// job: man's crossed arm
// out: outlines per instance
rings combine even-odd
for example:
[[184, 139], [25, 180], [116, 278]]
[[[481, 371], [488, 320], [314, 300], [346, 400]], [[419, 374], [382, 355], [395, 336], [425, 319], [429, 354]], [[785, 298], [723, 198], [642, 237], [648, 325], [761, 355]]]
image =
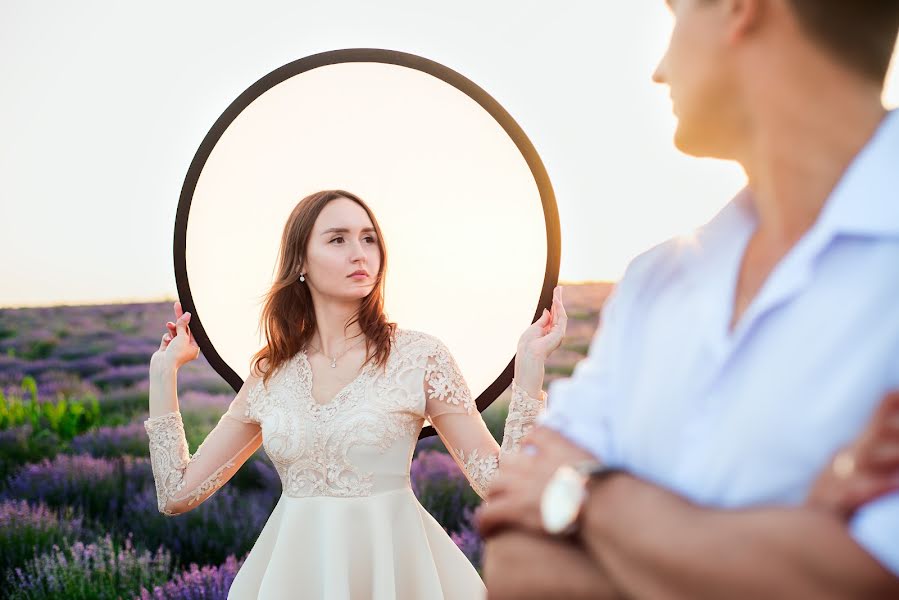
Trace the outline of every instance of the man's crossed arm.
[[[558, 465], [582, 460], [590, 455], [552, 430], [538, 428], [530, 438], [537, 454], [508, 457], [478, 518], [486, 542], [484, 574], [491, 600], [541, 598], [716, 598], [803, 597], [826, 598], [899, 598], [899, 580], [851, 539], [844, 517], [847, 511], [833, 511], [813, 502], [797, 508], [772, 507], [737, 510], [703, 508], [669, 491], [623, 473], [591, 485], [577, 538], [553, 538], [542, 533], [537, 507], [543, 486]], [[882, 478], [872, 486], [860, 474], [842, 486], [853, 491], [852, 502], [864, 501], [887, 491]], [[872, 441], [872, 429], [882, 441], [887, 428], [871, 425], [856, 443], [856, 457], [892, 456]], [[895, 412], [891, 421], [881, 410], [871, 423], [891, 423], [899, 413], [899, 398], [891, 401]], [[832, 504], [835, 486], [821, 478], [830, 488], [819, 493]], [[895, 457], [878, 465], [882, 469], [888, 462], [896, 475]], [[863, 487], [867, 495], [857, 493]]]

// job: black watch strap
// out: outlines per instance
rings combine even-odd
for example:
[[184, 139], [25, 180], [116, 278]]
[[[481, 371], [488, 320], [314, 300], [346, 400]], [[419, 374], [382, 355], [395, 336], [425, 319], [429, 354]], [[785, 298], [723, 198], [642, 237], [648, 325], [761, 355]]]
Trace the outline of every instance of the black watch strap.
[[622, 473], [626, 471], [620, 467], [616, 467], [597, 461], [585, 461], [585, 462], [574, 465], [575, 469], [587, 478], [585, 485], [585, 492], [587, 492], [581, 505], [572, 527], [571, 533], [576, 534], [579, 532], [581, 523], [583, 518], [584, 509], [589, 499], [589, 495], [590, 483], [604, 480], [615, 474]]

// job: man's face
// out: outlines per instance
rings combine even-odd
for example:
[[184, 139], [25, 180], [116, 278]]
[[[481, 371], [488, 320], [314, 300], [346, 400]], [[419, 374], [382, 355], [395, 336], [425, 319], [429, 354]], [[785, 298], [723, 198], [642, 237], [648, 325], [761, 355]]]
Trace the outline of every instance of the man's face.
[[736, 91], [733, 61], [726, 40], [727, 31], [726, 8], [729, 0], [668, 0], [675, 22], [668, 48], [653, 75], [654, 82], [669, 84], [674, 113], [678, 120], [674, 143], [683, 152], [697, 156], [731, 157], [729, 151], [732, 147], [736, 112]]

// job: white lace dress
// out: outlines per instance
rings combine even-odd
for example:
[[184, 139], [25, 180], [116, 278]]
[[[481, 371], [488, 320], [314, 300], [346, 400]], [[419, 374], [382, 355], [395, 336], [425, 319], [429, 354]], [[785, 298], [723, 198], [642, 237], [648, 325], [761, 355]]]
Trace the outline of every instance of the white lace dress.
[[529, 396], [513, 382], [513, 393], [501, 448], [491, 436], [452, 355], [438, 338], [421, 332], [399, 329], [385, 368], [368, 365], [326, 404], [312, 400], [310, 363], [302, 350], [275, 372], [265, 387], [257, 375], [250, 375], [223, 416], [192, 457], [189, 452], [179, 411], [146, 419], [159, 511], [171, 517], [194, 508], [227, 482], [261, 444], [276, 467], [283, 485], [282, 495], [232, 584], [228, 598], [359, 600], [483, 599], [486, 589], [477, 572], [441, 526], [420, 504], [410, 488], [410, 468], [413, 451], [426, 417], [452, 453], [476, 492], [483, 497], [504, 453], [514, 452], [545, 406], [545, 392], [538, 400]]

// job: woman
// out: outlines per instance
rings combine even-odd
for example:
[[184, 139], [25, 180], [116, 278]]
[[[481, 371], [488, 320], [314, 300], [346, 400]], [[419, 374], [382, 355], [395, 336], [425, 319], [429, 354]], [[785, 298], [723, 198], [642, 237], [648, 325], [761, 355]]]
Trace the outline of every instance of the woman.
[[510, 406], [501, 448], [490, 434], [452, 355], [438, 337], [389, 324], [382, 309], [386, 251], [378, 223], [364, 201], [347, 191], [331, 190], [310, 195], [297, 204], [284, 227], [276, 277], [262, 311], [267, 345], [253, 356], [250, 374], [222, 418], [193, 455], [189, 454], [176, 394], [177, 370], [200, 353], [188, 329], [189, 313], [179, 314], [151, 360], [150, 417], [145, 421], [160, 512], [173, 516], [194, 508], [227, 482], [261, 443], [274, 464], [283, 483], [283, 494], [232, 584], [228, 598], [419, 599], [484, 597], [486, 588], [472, 565], [412, 493], [409, 477], [410, 460], [425, 419], [430, 421], [473, 487], [482, 499], [503, 456], [515, 451], [544, 408], [546, 395], [542, 390], [544, 360], [560, 343], [568, 320], [556, 287], [552, 308], [526, 329], [518, 343]]

